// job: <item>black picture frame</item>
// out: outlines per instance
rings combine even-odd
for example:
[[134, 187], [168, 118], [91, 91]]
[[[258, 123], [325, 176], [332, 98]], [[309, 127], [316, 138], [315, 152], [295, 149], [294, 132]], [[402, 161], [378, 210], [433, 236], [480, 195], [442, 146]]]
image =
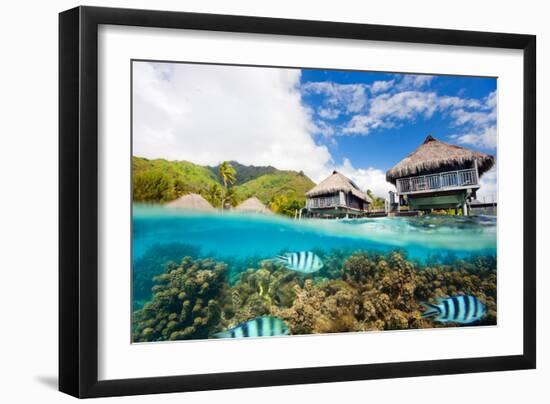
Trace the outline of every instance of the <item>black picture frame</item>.
[[[536, 368], [536, 168], [536, 36], [530, 35], [480, 32], [269, 18], [142, 10], [87, 7], [76, 7], [59, 15], [59, 322], [59, 391], [81, 398], [283, 385], [495, 371]], [[97, 376], [98, 366], [98, 106], [98, 28], [100, 24], [267, 34], [413, 43], [519, 49], [523, 51], [524, 69], [523, 85], [524, 199], [523, 231], [523, 355], [490, 357], [289, 369], [99, 381]]]

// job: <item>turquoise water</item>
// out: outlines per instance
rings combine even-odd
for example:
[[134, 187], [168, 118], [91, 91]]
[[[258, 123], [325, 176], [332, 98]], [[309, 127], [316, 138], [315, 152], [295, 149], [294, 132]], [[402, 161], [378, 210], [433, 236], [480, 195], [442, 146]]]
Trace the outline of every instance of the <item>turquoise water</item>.
[[[421, 303], [442, 295], [473, 294], [488, 306], [488, 314], [484, 324], [496, 324], [496, 218], [485, 216], [469, 217], [449, 216], [394, 217], [341, 220], [306, 219], [296, 220], [275, 215], [258, 215], [219, 211], [211, 213], [165, 208], [161, 206], [133, 205], [133, 227], [132, 304], [136, 314], [133, 318], [133, 341], [152, 341], [172, 339], [204, 339], [259, 316], [280, 316], [295, 334], [383, 329], [423, 328], [440, 325], [418, 320], [418, 312], [422, 310]], [[302, 274], [273, 260], [278, 254], [309, 250], [324, 266], [314, 273]], [[315, 305], [320, 301], [318, 320], [303, 318], [302, 304]], [[363, 304], [366, 296], [370, 296], [371, 306]], [[296, 287], [308, 291], [298, 296]], [[364, 307], [358, 311], [349, 312], [350, 307]], [[380, 275], [389, 268], [396, 272]], [[398, 249], [402, 254], [386, 254]], [[171, 276], [157, 277], [167, 271]], [[406, 276], [411, 282], [401, 282]]]
[[496, 217], [482, 216], [463, 217], [457, 216], [391, 217], [342, 220], [305, 219], [299, 221], [273, 215], [256, 215], [225, 212], [207, 213], [164, 208], [160, 206], [133, 205], [133, 260], [138, 260], [153, 246], [165, 244], [183, 244], [195, 247], [200, 250], [200, 255], [218, 258], [229, 257], [243, 259], [254, 257], [260, 259], [270, 258], [281, 252], [312, 250], [328, 251], [339, 248], [383, 252], [398, 249], [405, 251], [410, 258], [423, 260], [433, 254], [450, 253], [455, 256], [480, 255], [496, 255]]

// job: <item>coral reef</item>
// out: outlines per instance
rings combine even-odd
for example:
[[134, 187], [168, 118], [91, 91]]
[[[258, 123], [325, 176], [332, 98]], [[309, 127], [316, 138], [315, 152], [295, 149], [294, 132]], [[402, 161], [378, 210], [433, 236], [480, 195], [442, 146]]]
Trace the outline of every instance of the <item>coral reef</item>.
[[230, 289], [222, 301], [222, 321], [220, 325], [221, 330], [231, 327], [255, 317], [272, 314], [273, 308], [278, 307], [290, 307], [295, 299], [295, 286], [303, 285], [304, 279], [295, 272], [287, 270], [268, 260], [260, 263], [260, 269], [250, 268], [240, 274], [239, 278]]
[[134, 306], [134, 310], [142, 307], [144, 303], [152, 297], [152, 288], [154, 284], [153, 278], [163, 273], [167, 264], [171, 262], [180, 262], [185, 256], [194, 257], [198, 257], [200, 251], [197, 247], [186, 244], [174, 243], [156, 244], [147, 249], [144, 255], [133, 263], [133, 273], [132, 286]]
[[269, 260], [248, 262], [249, 268], [245, 270], [240, 262], [240, 271], [231, 276], [226, 264], [209, 260], [194, 260], [188, 257], [179, 265], [169, 264], [164, 274], [156, 277], [153, 299], [134, 314], [133, 341], [149, 341], [204, 338], [256, 317], [266, 315], [279, 317], [288, 325], [291, 334], [303, 334], [459, 326], [451, 323], [445, 324], [421, 317], [423, 301], [434, 302], [437, 297], [465, 294], [474, 295], [487, 306], [487, 315], [480, 324], [496, 324], [496, 257], [488, 255], [459, 258], [452, 255], [429, 257], [424, 264], [408, 259], [401, 250], [383, 254], [360, 251], [335, 250], [322, 257], [326, 267], [315, 275], [305, 275], [289, 270]]
[[333, 249], [328, 256], [323, 250], [317, 250], [313, 251], [317, 256], [323, 257], [323, 261], [324, 265], [322, 269], [318, 272], [317, 277], [320, 277], [328, 279], [341, 279], [343, 270], [343, 264], [346, 260], [349, 257], [355, 252], [350, 249], [338, 248], [340, 249]]
[[294, 286], [296, 297], [292, 306], [288, 308], [274, 308], [273, 314], [283, 319], [288, 325], [292, 334], [303, 334], [337, 332], [350, 331], [359, 329], [356, 317], [359, 310], [357, 296], [354, 289], [349, 286], [346, 282], [339, 280], [324, 281], [319, 284], [315, 284], [309, 279], [304, 282], [303, 288], [298, 285]]
[[455, 326], [455, 324], [442, 324], [429, 319], [422, 319], [420, 301], [433, 301], [436, 297], [460, 294], [471, 294], [477, 297], [487, 305], [488, 314], [481, 324], [496, 324], [496, 260], [490, 257], [474, 257], [471, 261], [457, 260], [451, 265], [431, 267], [419, 267], [411, 261], [405, 259], [402, 252], [393, 252], [386, 256], [357, 252], [349, 257], [343, 264], [341, 280], [327, 280], [317, 283], [307, 280], [304, 287], [296, 286], [296, 297], [291, 307], [272, 307], [272, 314], [280, 316], [288, 323], [292, 334], [326, 333], [333, 332], [404, 329]]
[[179, 266], [174, 264], [168, 264], [164, 273], [154, 278], [156, 284], [153, 288], [153, 299], [145, 304], [143, 308], [134, 312], [133, 325], [133, 342], [139, 342], [207, 338], [220, 319], [221, 308], [219, 301], [225, 286], [226, 265], [209, 259], [197, 260], [193, 261], [190, 257], [185, 257]]
[[419, 283], [415, 291], [415, 297], [421, 301], [432, 301], [437, 297], [443, 297], [460, 294], [468, 294], [476, 297], [487, 306], [487, 316], [481, 321], [480, 325], [489, 324], [496, 324], [497, 296], [497, 287], [496, 258], [492, 257], [472, 257], [472, 259], [467, 261], [463, 260], [458, 260], [449, 265], [444, 265], [427, 267], [418, 273]]

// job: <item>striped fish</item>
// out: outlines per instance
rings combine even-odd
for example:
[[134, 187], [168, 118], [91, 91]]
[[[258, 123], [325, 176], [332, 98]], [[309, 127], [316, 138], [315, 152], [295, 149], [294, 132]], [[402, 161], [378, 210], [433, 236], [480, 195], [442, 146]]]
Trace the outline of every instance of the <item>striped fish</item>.
[[311, 273], [319, 271], [323, 267], [323, 263], [320, 257], [310, 251], [303, 251], [299, 252], [286, 253], [275, 257], [275, 261], [280, 263], [284, 265], [288, 269], [303, 273]]
[[455, 323], [468, 324], [481, 320], [486, 314], [486, 306], [475, 297], [470, 295], [459, 295], [446, 298], [437, 298], [437, 304], [421, 303], [425, 308], [426, 310], [421, 316], [425, 318], [432, 317], [437, 321], [444, 323], [451, 322]]
[[289, 330], [286, 324], [279, 318], [271, 316], [261, 316], [248, 321], [228, 330], [213, 334], [213, 337], [218, 338], [237, 338], [256, 337], [289, 335]]

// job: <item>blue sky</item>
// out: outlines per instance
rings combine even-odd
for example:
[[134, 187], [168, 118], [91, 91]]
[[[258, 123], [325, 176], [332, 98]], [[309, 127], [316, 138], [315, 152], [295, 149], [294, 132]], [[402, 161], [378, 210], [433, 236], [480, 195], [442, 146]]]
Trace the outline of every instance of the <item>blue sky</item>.
[[[133, 63], [133, 154], [138, 156], [190, 161], [201, 165], [215, 165], [225, 160], [235, 160], [247, 165], [271, 165], [281, 169], [304, 171], [314, 182], [319, 182], [336, 169], [351, 178], [363, 189], [371, 189], [377, 195], [386, 197], [393, 186], [385, 181], [385, 172], [420, 145], [428, 134], [444, 141], [496, 155], [497, 131], [497, 79], [489, 78], [324, 70], [316, 70], [140, 61]], [[483, 176], [481, 194], [493, 199], [496, 195], [496, 168]]]
[[[458, 144], [496, 155], [496, 138], [482, 141], [482, 135], [496, 124], [496, 110], [487, 106], [488, 98], [496, 92], [497, 80], [492, 78], [449, 76], [412, 75], [386, 73], [319, 70], [302, 70], [301, 83], [303, 102], [314, 112], [315, 122], [319, 127], [316, 141], [327, 146], [336, 162], [342, 163], [347, 157], [357, 167], [372, 166], [386, 171], [420, 145], [428, 134], [447, 142]], [[383, 115], [381, 121], [368, 125], [352, 126], [359, 116], [371, 117], [374, 103], [381, 100], [388, 104], [390, 100], [406, 96], [408, 103], [399, 104], [402, 110], [408, 108], [413, 110], [401, 118], [391, 111]], [[464, 123], [458, 119], [461, 114], [481, 114], [482, 122], [468, 120]], [[456, 104], [441, 109], [440, 104], [446, 99]], [[472, 102], [468, 107], [458, 107], [462, 102]], [[435, 95], [438, 99], [430, 99], [428, 95]]]

